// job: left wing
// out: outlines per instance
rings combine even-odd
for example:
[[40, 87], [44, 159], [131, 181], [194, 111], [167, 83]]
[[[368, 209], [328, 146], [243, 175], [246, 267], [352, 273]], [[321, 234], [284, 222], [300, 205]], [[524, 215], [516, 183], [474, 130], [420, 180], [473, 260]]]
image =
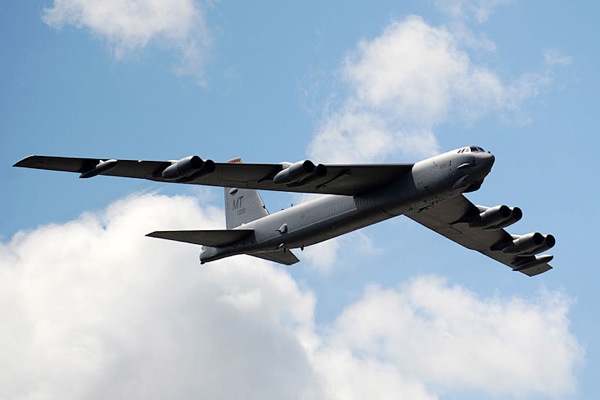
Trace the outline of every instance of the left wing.
[[405, 214], [410, 218], [463, 246], [477, 251], [510, 267], [514, 270], [532, 276], [548, 271], [552, 268], [548, 263], [552, 260], [553, 256], [549, 255], [536, 255], [554, 246], [555, 240], [552, 235], [543, 235], [539, 233], [532, 233], [525, 235], [512, 235], [507, 232], [503, 228], [519, 220], [522, 215], [521, 210], [517, 208], [511, 209], [505, 206], [499, 206], [491, 208], [476, 206], [463, 196], [459, 195], [425, 209]]
[[79, 173], [82, 179], [102, 175], [147, 179], [155, 181], [264, 190], [345, 195], [355, 195], [390, 183], [411, 170], [414, 164], [339, 165], [316, 165], [307, 160], [294, 163], [270, 164], [216, 163], [211, 160], [203, 160], [197, 156], [191, 156], [175, 161], [118, 160], [114, 159], [76, 158], [45, 156], [29, 156], [18, 162], [13, 166]]

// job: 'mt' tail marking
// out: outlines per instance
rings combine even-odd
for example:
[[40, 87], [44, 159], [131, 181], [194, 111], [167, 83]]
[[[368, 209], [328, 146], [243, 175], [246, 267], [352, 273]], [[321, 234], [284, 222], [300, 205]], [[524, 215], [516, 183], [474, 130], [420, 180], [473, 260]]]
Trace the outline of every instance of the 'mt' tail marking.
[[[233, 229], [242, 225], [256, 220], [269, 215], [265, 205], [257, 190], [238, 188], [224, 188], [224, 194], [226, 217], [226, 229]], [[229, 161], [231, 163], [242, 163], [241, 159], [237, 158]]]

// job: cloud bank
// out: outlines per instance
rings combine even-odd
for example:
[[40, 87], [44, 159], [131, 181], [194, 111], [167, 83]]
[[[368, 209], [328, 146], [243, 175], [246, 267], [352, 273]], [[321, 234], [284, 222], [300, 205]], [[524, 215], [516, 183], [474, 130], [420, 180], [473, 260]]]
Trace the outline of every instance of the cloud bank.
[[196, 77], [202, 84], [204, 72], [204, 63], [210, 40], [203, 13], [196, 0], [174, 0], [166, 2], [161, 0], [140, 0], [136, 1], [120, 0], [106, 0], [102, 1], [86, 0], [55, 0], [53, 6], [44, 10], [43, 20], [49, 25], [55, 28], [60, 28], [66, 25], [88, 30], [95, 35], [107, 41], [117, 58], [123, 58], [133, 52], [144, 48], [152, 44], [170, 50], [174, 50], [179, 56], [180, 62], [176, 71]]
[[[493, 112], [507, 112], [517, 110], [524, 101], [537, 95], [551, 80], [546, 72], [524, 74], [513, 81], [505, 82], [493, 69], [475, 62], [464, 45], [465, 28], [460, 32], [441, 26], [432, 26], [419, 17], [411, 16], [401, 21], [395, 21], [388, 25], [380, 36], [373, 39], [360, 41], [356, 49], [346, 57], [341, 70], [342, 84], [346, 96], [321, 121], [308, 149], [309, 155], [319, 161], [338, 162], [366, 162], [384, 159], [388, 156], [402, 153], [412, 156], [429, 156], [439, 152], [437, 140], [434, 129], [445, 123], [472, 123]], [[479, 10], [482, 16], [490, 14], [492, 5], [484, 2]]]
[[282, 398], [319, 399], [388, 398], [437, 399], [453, 393], [523, 397], [538, 395], [563, 398], [575, 389], [574, 372], [583, 359], [583, 349], [569, 330], [569, 299], [560, 292], [544, 292], [533, 298], [484, 298], [436, 277], [418, 277], [397, 288], [369, 287], [358, 301], [349, 305], [330, 325], [318, 326], [314, 323], [318, 294], [297, 285], [284, 268], [250, 257], [235, 257], [201, 267], [197, 263], [198, 247], [147, 238], [143, 234], [158, 229], [220, 228], [223, 213], [219, 209], [199, 206], [193, 198], [150, 195], [137, 195], [118, 201], [101, 212], [84, 214], [76, 220], [60, 225], [47, 225], [15, 235], [10, 242], [0, 244], [0, 354], [0, 397], [7, 399], [203, 398], [224, 399], [277, 399]]

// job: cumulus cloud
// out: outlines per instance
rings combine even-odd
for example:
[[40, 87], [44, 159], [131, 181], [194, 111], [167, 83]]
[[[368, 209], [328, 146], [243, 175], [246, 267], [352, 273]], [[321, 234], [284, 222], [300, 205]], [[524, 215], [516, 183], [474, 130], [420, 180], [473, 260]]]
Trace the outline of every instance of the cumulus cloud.
[[299, 287], [284, 268], [250, 257], [234, 257], [200, 267], [196, 259], [199, 247], [146, 238], [144, 234], [156, 229], [219, 228], [222, 224], [222, 210], [198, 205], [194, 198], [139, 195], [120, 200], [101, 212], [84, 214], [76, 220], [19, 233], [6, 243], [0, 243], [0, 344], [0, 398], [56, 399], [155, 398], [271, 399], [288, 398], [314, 399], [390, 398], [435, 399], [442, 393], [470, 390], [486, 394], [525, 396], [538, 393], [560, 397], [574, 389], [574, 370], [582, 358], [582, 349], [569, 330], [568, 311], [570, 302], [562, 293], [546, 292], [533, 299], [483, 298], [435, 277], [421, 277], [395, 289], [368, 288], [360, 300], [346, 308], [333, 324], [315, 326], [317, 294]]
[[431, 26], [420, 17], [412, 16], [402, 21], [390, 23], [380, 36], [372, 40], [363, 40], [345, 60], [341, 74], [347, 94], [339, 106], [323, 118], [311, 143], [308, 152], [311, 157], [332, 162], [371, 161], [402, 153], [414, 156], [428, 156], [439, 152], [434, 129], [444, 123], [471, 123], [492, 112], [516, 110], [526, 100], [536, 95], [549, 81], [546, 73], [528, 73], [511, 82], [504, 82], [499, 75], [489, 68], [475, 62], [461, 44], [461, 36], [443, 26], [437, 27]]
[[[355, 354], [361, 363], [377, 365], [380, 370], [392, 371], [400, 377], [410, 376], [431, 387], [441, 387], [445, 390], [472, 390], [495, 395], [523, 397], [530, 395], [562, 396], [573, 391], [577, 386], [571, 370], [582, 361], [583, 350], [569, 331], [568, 311], [569, 301], [563, 294], [542, 292], [537, 299], [530, 301], [518, 298], [482, 298], [458, 286], [450, 286], [440, 277], [418, 277], [397, 290], [369, 287], [362, 300], [346, 309], [338, 319], [332, 334], [327, 340], [330, 349], [339, 349]], [[383, 314], [394, 318], [379, 318]], [[372, 310], [379, 310], [376, 316]]]
[[159, 228], [221, 227], [222, 214], [210, 209], [201, 210], [190, 197], [141, 196], [121, 200], [99, 214], [86, 214], [77, 220], [61, 225], [50, 225], [17, 235], [0, 249], [0, 306], [3, 322], [0, 329], [1, 371], [0, 397], [5, 399], [124, 398], [223, 398], [303, 398], [313, 392], [315, 379], [302, 342], [304, 324], [311, 321], [314, 299], [310, 293], [303, 293], [283, 270], [249, 257], [239, 257], [201, 269], [197, 259], [199, 248], [146, 238], [144, 234]]
[[340, 238], [336, 238], [306, 248], [301, 255], [303, 260], [307, 261], [311, 267], [326, 273], [331, 271], [335, 267], [337, 259], [337, 252], [340, 247]]
[[125, 0], [107, 0], [103, 1], [87, 0], [55, 0], [53, 6], [44, 10], [43, 20], [49, 25], [56, 28], [69, 25], [88, 30], [108, 42], [117, 58], [122, 58], [134, 51], [142, 49], [151, 44], [175, 51], [179, 54], [180, 63], [177, 68], [180, 73], [192, 75], [202, 81], [203, 75], [203, 64], [210, 41], [202, 10], [196, 0], [176, 0], [172, 1], [150, 0], [129, 1]]

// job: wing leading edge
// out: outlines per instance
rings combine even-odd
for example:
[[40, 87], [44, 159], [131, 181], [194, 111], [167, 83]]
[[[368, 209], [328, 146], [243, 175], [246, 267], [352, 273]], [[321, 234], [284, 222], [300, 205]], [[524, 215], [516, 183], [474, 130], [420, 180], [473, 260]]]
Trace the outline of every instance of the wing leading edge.
[[[411, 219], [463, 246], [481, 253], [510, 267], [514, 270], [530, 276], [538, 275], [553, 268], [548, 264], [554, 256], [548, 255], [535, 255], [554, 246], [554, 238], [550, 235], [545, 236], [538, 233], [519, 236], [510, 234], [502, 228], [482, 226], [480, 215], [484, 207], [476, 206], [462, 195], [449, 199], [427, 209], [406, 214]], [[521, 218], [520, 214], [513, 222]]]
[[320, 165], [316, 166], [308, 160], [293, 164], [287, 163], [275, 164], [221, 163], [201, 159], [197, 156], [191, 156], [175, 161], [119, 160], [114, 159], [76, 158], [32, 155], [21, 160], [13, 166], [20, 167], [79, 173], [81, 178], [87, 178], [99, 175], [125, 177], [165, 182], [276, 191], [346, 195], [355, 195], [390, 183], [412, 169], [413, 164], [335, 165]]

